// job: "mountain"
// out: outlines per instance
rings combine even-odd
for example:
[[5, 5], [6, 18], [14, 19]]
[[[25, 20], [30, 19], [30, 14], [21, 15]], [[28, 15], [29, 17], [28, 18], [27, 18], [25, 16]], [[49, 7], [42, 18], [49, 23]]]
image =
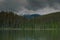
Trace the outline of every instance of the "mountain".
[[34, 26], [42, 28], [60, 28], [60, 12], [54, 12], [56, 13], [52, 13], [45, 15], [35, 18], [31, 19], [29, 23], [33, 23], [34, 25]]
[[1, 13], [0, 11], [0, 27], [5, 27], [9, 28], [7, 27], [15, 28], [13, 27], [17, 28], [15, 27], [20, 27], [20, 25], [25, 23], [25, 22], [28, 20], [21, 16], [17, 16], [19, 15], [12, 13], [14, 12], [6, 12], [2, 11]]
[[40, 16], [39, 14], [34, 14], [30, 15], [23, 15], [25, 18], [30, 19]]
[[[47, 28], [45, 29], [49, 28], [53, 28], [51, 29], [57, 28], [55, 29], [60, 28], [60, 12], [51, 13], [49, 14], [40, 16], [39, 14], [26, 15], [22, 16], [17, 16], [19, 15], [12, 13], [14, 12], [0, 12], [0, 28], [37, 28], [42, 29]], [[26, 17], [27, 17], [27, 18], [26, 19]]]

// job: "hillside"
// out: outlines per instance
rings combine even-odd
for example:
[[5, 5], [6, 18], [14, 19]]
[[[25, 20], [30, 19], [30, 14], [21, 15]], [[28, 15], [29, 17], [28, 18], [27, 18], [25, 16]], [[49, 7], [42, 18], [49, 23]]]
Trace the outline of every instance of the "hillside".
[[30, 20], [31, 21], [29, 22], [34, 24], [34, 26], [42, 28], [60, 28], [60, 12], [55, 12], [57, 13], [52, 13], [47, 15], [39, 16], [41, 17], [34, 18]]
[[21, 16], [17, 16], [19, 15], [12, 13], [14, 12], [2, 12], [4, 11], [0, 12], [0, 27], [4, 27], [2, 28], [7, 27], [8, 28], [9, 27], [13, 28], [20, 27], [20, 25], [25, 23], [25, 22], [28, 20]]
[[14, 12], [2, 12], [4, 11], [0, 12], [0, 27], [5, 28], [37, 28], [41, 29], [44, 28], [42, 29], [47, 28], [53, 28], [51, 29], [55, 28], [58, 29], [56, 28], [60, 28], [60, 12], [53, 13], [49, 14], [36, 17], [29, 19], [28, 19], [23, 16], [17, 16], [19, 15], [12, 13]]

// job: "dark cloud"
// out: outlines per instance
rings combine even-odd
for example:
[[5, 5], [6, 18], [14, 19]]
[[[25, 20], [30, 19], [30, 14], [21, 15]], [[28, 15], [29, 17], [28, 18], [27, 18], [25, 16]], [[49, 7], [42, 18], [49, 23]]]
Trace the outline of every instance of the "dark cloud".
[[[60, 0], [2, 0], [5, 2], [0, 2], [0, 10], [1, 10], [14, 11], [18, 11], [23, 9], [24, 8], [29, 10], [33, 10], [36, 11], [37, 10], [42, 9], [48, 6], [56, 9], [59, 9], [60, 5], [59, 7], [60, 4]], [[59, 4], [59, 5], [58, 6], [58, 4]]]
[[60, 3], [60, 0], [28, 0], [29, 5], [25, 8], [28, 8], [30, 10], [36, 10], [44, 8], [48, 6], [50, 7], [57, 8], [57, 5], [56, 7], [54, 6], [58, 4], [55, 3]]
[[16, 0], [5, 0], [2, 4], [1, 2], [0, 9], [0, 10], [11, 11], [18, 11], [20, 6], [22, 5]]
[[35, 10], [43, 8], [47, 6], [47, 1], [41, 0], [28, 0], [28, 4], [30, 4], [26, 7], [31, 10]]

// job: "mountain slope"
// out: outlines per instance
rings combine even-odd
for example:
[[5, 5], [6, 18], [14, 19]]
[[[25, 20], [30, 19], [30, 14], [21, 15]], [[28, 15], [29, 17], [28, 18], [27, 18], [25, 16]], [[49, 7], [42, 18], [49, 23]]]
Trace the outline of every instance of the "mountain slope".
[[0, 12], [0, 27], [12, 27], [12, 28], [16, 27], [20, 27], [20, 25], [25, 23], [27, 20], [28, 19], [23, 18], [25, 17], [19, 16], [18, 15], [13, 13], [14, 12]]
[[[51, 29], [55, 28], [58, 29], [56, 28], [60, 28], [60, 12], [53, 13], [46, 15], [39, 16], [37, 17], [33, 17], [32, 19], [28, 19], [23, 16], [19, 16], [11, 12], [0, 12], [0, 27], [1, 27], [5, 28], [3, 27], [8, 28], [37, 28], [41, 29], [44, 28], [42, 29], [47, 28], [53, 28]], [[35, 16], [35, 15], [34, 14], [34, 16]]]
[[57, 13], [53, 13], [46, 15], [41, 16], [30, 20], [30, 24], [31, 23], [35, 24], [33, 25], [37, 27], [38, 25], [38, 27], [47, 28], [60, 28], [60, 12], [55, 12]]

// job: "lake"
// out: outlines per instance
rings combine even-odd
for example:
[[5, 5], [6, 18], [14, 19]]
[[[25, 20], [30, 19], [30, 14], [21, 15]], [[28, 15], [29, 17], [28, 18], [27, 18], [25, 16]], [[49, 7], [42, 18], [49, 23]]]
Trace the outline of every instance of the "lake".
[[60, 30], [0, 30], [0, 40], [60, 40]]

